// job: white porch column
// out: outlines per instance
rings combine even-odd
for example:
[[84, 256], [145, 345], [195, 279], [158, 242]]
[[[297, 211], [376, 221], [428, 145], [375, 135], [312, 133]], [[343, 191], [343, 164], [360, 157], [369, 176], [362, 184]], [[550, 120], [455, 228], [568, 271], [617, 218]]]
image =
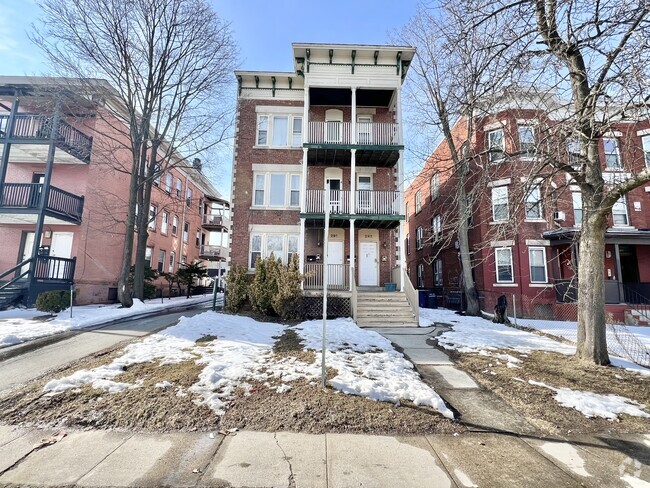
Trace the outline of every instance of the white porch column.
[[354, 285], [354, 275], [356, 267], [355, 263], [356, 257], [355, 231], [355, 220], [351, 219], [350, 222], [350, 238], [349, 243], [350, 249], [349, 248], [350, 257], [350, 266], [349, 270], [350, 274], [349, 278], [350, 288], [351, 292]]
[[[357, 179], [356, 176], [356, 149], [351, 149], [351, 161], [350, 184], [350, 214], [356, 214], [356, 183]], [[351, 124], [351, 143], [357, 145], [357, 122], [356, 91], [356, 87], [352, 87]]]

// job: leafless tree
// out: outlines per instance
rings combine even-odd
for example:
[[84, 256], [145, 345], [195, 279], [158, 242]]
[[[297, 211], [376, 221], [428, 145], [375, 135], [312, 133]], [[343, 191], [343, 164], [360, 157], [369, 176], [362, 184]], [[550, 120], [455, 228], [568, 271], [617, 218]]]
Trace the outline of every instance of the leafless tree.
[[230, 116], [230, 104], [225, 101], [237, 53], [228, 25], [220, 19], [207, 0], [38, 0], [43, 14], [39, 25], [34, 28], [31, 37], [49, 58], [55, 70], [63, 75], [87, 81], [87, 89], [97, 93], [96, 78], [106, 79], [114, 89], [104, 93], [102, 107], [107, 139], [113, 147], [106, 151], [106, 157], [126, 149], [127, 158], [113, 158], [113, 169], [130, 175], [128, 210], [125, 225], [125, 240], [118, 286], [118, 297], [123, 306], [132, 306], [132, 299], [127, 284], [135, 246], [134, 297], [143, 298], [144, 270], [150, 202], [153, 182], [173, 165], [185, 165], [187, 159], [206, 152], [224, 138]]

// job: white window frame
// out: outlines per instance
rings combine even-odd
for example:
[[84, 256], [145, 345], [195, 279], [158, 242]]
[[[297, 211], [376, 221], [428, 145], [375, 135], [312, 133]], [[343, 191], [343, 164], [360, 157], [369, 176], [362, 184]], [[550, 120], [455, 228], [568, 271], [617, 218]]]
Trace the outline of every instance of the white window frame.
[[437, 215], [432, 218], [432, 225], [431, 229], [434, 239], [436, 239], [440, 236], [442, 235], [442, 225], [441, 216]]
[[189, 240], [189, 235], [191, 228], [190, 223], [188, 222], [184, 222], [183, 235], [183, 242], [187, 243]]
[[[265, 114], [261, 114], [257, 116], [256, 126], [255, 145], [258, 146], [269, 146], [270, 136], [270, 115]], [[263, 119], [267, 125], [264, 130], [261, 129]], [[261, 143], [260, 138], [261, 133], [264, 133], [264, 141]]]
[[178, 231], [179, 220], [177, 215], [174, 215], [172, 219], [172, 235], [177, 235]]
[[[612, 227], [629, 227], [630, 223], [629, 210], [627, 206], [627, 200], [626, 195], [622, 195], [617, 201], [612, 208]], [[625, 215], [625, 224], [616, 223], [616, 215]], [[624, 212], [620, 211], [623, 208]], [[620, 210], [616, 212], [615, 209]]]
[[[253, 179], [253, 183], [252, 200], [251, 204], [253, 208], [270, 208], [276, 210], [295, 210], [300, 208], [301, 200], [301, 184], [302, 176], [300, 173], [288, 172], [254, 172]], [[278, 205], [277, 204], [271, 205], [271, 184], [275, 175], [283, 176], [285, 181], [284, 188], [284, 199], [282, 204]], [[291, 194], [297, 194], [297, 204], [291, 205]], [[257, 195], [261, 195], [261, 203], [257, 200]], [[260, 182], [262, 182], [262, 188], [258, 187]]]
[[[527, 158], [529, 159], [535, 157], [536, 147], [536, 135], [535, 126], [530, 124], [519, 124], [518, 127], [519, 149], [522, 158]], [[526, 143], [526, 147], [522, 141], [522, 130], [531, 131], [533, 140], [530, 142]]]
[[[490, 163], [497, 163], [503, 161], [505, 158], [505, 147], [504, 132], [503, 128], [496, 128], [498, 129], [489, 130], [486, 135], [487, 142], [488, 158]], [[496, 134], [501, 133], [501, 142], [500, 147], [498, 147], [492, 143], [492, 134]]]
[[[621, 158], [619, 141], [617, 137], [603, 137], [603, 152], [605, 159], [605, 169], [611, 171], [617, 171], [622, 169], [622, 163]], [[615, 153], [610, 153], [606, 152], [606, 141], [613, 141], [615, 145]], [[616, 165], [611, 167], [608, 163], [608, 155], [612, 155], [616, 156]]]
[[[512, 251], [512, 247], [504, 247], [500, 248], [495, 248], [494, 253], [495, 265], [496, 279], [496, 283], [506, 283], [510, 284], [514, 283], [514, 267]], [[499, 255], [506, 252], [509, 262], [511, 280], [501, 280], [499, 276]]]
[[[498, 186], [492, 187], [491, 194], [492, 222], [506, 222], [510, 219], [509, 210], [509, 201], [508, 186], [504, 185], [502, 186]], [[505, 205], [506, 211], [506, 216], [504, 220], [503, 218], [497, 219], [496, 216], [496, 203], [498, 199], [500, 203], [503, 200], [506, 202], [499, 205]], [[505, 198], [502, 196], [495, 196], [495, 192], [500, 192], [505, 191]]]
[[644, 162], [646, 167], [650, 167], [650, 135], [644, 135], [646, 136], [642, 136], [642, 148], [644, 156]]
[[423, 249], [424, 231], [423, 227], [419, 226], [416, 230], [416, 250], [420, 250]]
[[188, 186], [186, 190], [186, 206], [189, 208], [191, 208], [192, 204], [193, 190]]
[[417, 191], [415, 195], [415, 214], [418, 214], [422, 209], [421, 195], [421, 191]]
[[149, 262], [148, 267], [151, 268], [152, 261], [154, 252], [154, 247], [152, 246], [147, 246], [145, 252], [145, 266], [147, 261]]
[[165, 191], [169, 194], [171, 194], [171, 192], [173, 184], [173, 176], [169, 171], [166, 175], [165, 182]]
[[161, 221], [161, 225], [160, 230], [162, 234], [167, 234], [169, 229], [169, 213], [165, 211], [162, 212]]
[[581, 150], [580, 139], [577, 137], [568, 138], [567, 145], [568, 163], [576, 169], [580, 169]]
[[442, 259], [438, 258], [434, 260], [433, 267], [434, 282], [434, 286], [438, 287], [443, 286], [443, 272]]
[[[579, 191], [572, 191], [572, 201], [574, 221], [574, 226], [581, 227], [583, 219], [583, 210], [581, 192]], [[578, 214], [580, 216], [579, 223], [577, 218]], [[576, 212], [579, 211], [579, 214]]]
[[155, 231], [156, 229], [156, 222], [158, 213], [158, 209], [156, 205], [152, 204], [150, 206], [148, 228]]
[[176, 253], [173, 251], [170, 252], [169, 260], [168, 271], [170, 274], [174, 273], [175, 259]]
[[[303, 122], [303, 116], [292, 116], [291, 119], [291, 147], [298, 148], [302, 146], [302, 136], [304, 131]], [[295, 125], [297, 121], [300, 121], [300, 131], [297, 132]]]
[[[530, 284], [548, 284], [548, 273], [546, 255], [546, 247], [528, 247], [529, 267]], [[532, 254], [538, 252], [542, 252], [542, 258], [544, 274], [544, 279], [541, 281], [537, 280], [533, 280], [533, 259]], [[539, 265], [534, 267], [539, 268]]]
[[[525, 220], [543, 220], [543, 211], [541, 195], [541, 189], [539, 185], [536, 185], [529, 189], [528, 193], [526, 194], [524, 207], [525, 215]], [[530, 210], [537, 207], [537, 215], [529, 215]], [[536, 200], [531, 198], [536, 195]]]
[[430, 182], [430, 193], [431, 199], [432, 201], [438, 198], [439, 196], [440, 186], [440, 182], [439, 173], [436, 173], [431, 177]]
[[[272, 149], [275, 148], [301, 148], [304, 130], [303, 115], [284, 113], [271, 114], [273, 113], [266, 113], [264, 114], [257, 114], [257, 120], [255, 138], [255, 147], [268, 148]], [[274, 141], [275, 135], [274, 136], [275, 122], [276, 118], [283, 119], [287, 119], [287, 132], [285, 140], [281, 142]], [[296, 131], [295, 122], [300, 120], [300, 130]], [[265, 132], [265, 141], [260, 142], [260, 135]], [[266, 130], [261, 129], [263, 120], [266, 120]]]
[[424, 288], [424, 264], [420, 263], [417, 267], [417, 288]]
[[180, 198], [182, 191], [182, 181], [179, 177], [176, 182], [176, 196]]
[[[159, 249], [156, 270], [159, 272], [163, 272], [165, 268], [166, 256], [166, 251], [161, 249]], [[162, 261], [161, 259], [162, 256]]]
[[[274, 256], [275, 258], [280, 260], [284, 265], [288, 264], [291, 254], [298, 253], [299, 247], [299, 234], [289, 233], [281, 233], [271, 232], [267, 233], [263, 232], [254, 232], [250, 234], [249, 244], [248, 263], [250, 272], [254, 270], [253, 253], [260, 253], [260, 257], [263, 259], [267, 258], [270, 254], [268, 246], [269, 237], [275, 237], [280, 236], [282, 239], [282, 249], [277, 252]], [[254, 239], [259, 236], [260, 242], [260, 250], [254, 250], [253, 247]], [[291, 241], [295, 241], [295, 251], [289, 251]]]

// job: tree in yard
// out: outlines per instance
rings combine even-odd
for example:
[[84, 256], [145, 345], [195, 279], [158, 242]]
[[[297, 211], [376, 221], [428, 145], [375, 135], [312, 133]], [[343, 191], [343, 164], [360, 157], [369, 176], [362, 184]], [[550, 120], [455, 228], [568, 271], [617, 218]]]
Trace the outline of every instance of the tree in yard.
[[[601, 141], [626, 119], [647, 120], [650, 97], [650, 8], [646, 2], [622, 2], [618, 0], [569, 0], [561, 2], [554, 0], [468, 0], [466, 22], [473, 28], [499, 20], [508, 27], [495, 34], [495, 42], [505, 42], [509, 38], [518, 38], [531, 47], [516, 54], [514, 63], [536, 87], [537, 92], [545, 91], [548, 97], [557, 100], [551, 123], [541, 131], [537, 157], [553, 171], [565, 173], [571, 182], [580, 189], [582, 201], [582, 224], [579, 236], [577, 357], [602, 366], [609, 363], [606, 340], [605, 291], [605, 237], [612, 208], [630, 191], [650, 181], [650, 169], [637, 161], [618, 161], [622, 165], [604, 174], [603, 167], [607, 165], [605, 150]], [[575, 160], [568, 162], [566, 148], [569, 141], [575, 141]]]
[[443, 222], [432, 222], [432, 246], [445, 247], [439, 240], [445, 239], [445, 246], [457, 238], [461, 266], [462, 282], [467, 302], [466, 312], [470, 315], [480, 315], [478, 296], [472, 272], [474, 264], [469, 238], [473, 210], [485, 187], [489, 173], [476, 164], [476, 154], [468, 150], [480, 128], [476, 120], [488, 113], [491, 107], [489, 96], [513, 81], [513, 72], [506, 67], [507, 54], [519, 46], [515, 39], [505, 47], [493, 43], [494, 34], [504, 27], [497, 18], [473, 28], [466, 23], [465, 1], [449, 1], [438, 7], [419, 5], [417, 13], [399, 34], [399, 41], [417, 48], [417, 55], [410, 67], [410, 95], [417, 125], [423, 126], [426, 132], [441, 136], [440, 150], [426, 156], [425, 168], [418, 177], [431, 181], [431, 199], [437, 198], [434, 188], [445, 182], [453, 187], [444, 205], [455, 210], [448, 212]]
[[[32, 39], [46, 54], [60, 73], [86, 82], [89, 93], [97, 93], [97, 78], [105, 78], [114, 89], [103, 94], [102, 111], [97, 111], [110, 130], [105, 135], [116, 144], [105, 157], [124, 149], [130, 156], [128, 164], [115, 163], [115, 169], [130, 176], [123, 256], [118, 286], [118, 297], [123, 306], [131, 306], [132, 300], [128, 285], [128, 279], [135, 249], [133, 296], [142, 299], [144, 292], [145, 258], [152, 186], [161, 175], [175, 165], [186, 165], [186, 159], [208, 152], [224, 139], [230, 117], [229, 105], [223, 102], [235, 64], [236, 50], [229, 28], [217, 15], [207, 0], [38, 0], [43, 13], [41, 25], [32, 35]], [[182, 150], [185, 158], [178, 153]]]
[[179, 283], [187, 286], [187, 298], [191, 297], [191, 291], [195, 281], [204, 277], [207, 276], [207, 272], [200, 262], [189, 264], [182, 264], [177, 272], [176, 276]]

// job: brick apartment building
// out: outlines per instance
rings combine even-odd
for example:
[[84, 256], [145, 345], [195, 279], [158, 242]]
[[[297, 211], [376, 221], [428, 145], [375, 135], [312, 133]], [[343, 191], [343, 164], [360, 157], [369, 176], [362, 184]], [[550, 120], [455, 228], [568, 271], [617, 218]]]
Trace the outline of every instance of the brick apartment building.
[[[306, 276], [303, 284], [308, 303], [316, 304], [322, 299], [324, 257], [328, 258], [328, 288], [333, 291], [332, 314], [353, 315], [360, 322], [370, 323], [378, 319], [367, 315], [361, 302], [377, 298], [385, 283], [395, 283], [401, 288], [403, 253], [400, 247], [404, 219], [403, 202], [403, 145], [401, 115], [401, 89], [414, 49], [409, 47], [325, 44], [293, 44], [294, 72], [236, 72], [239, 87], [237, 105], [237, 125], [232, 190], [231, 264], [245, 265], [253, 273], [256, 259], [272, 254], [286, 263], [295, 252], [299, 254], [301, 270]], [[401, 303], [409, 320], [413, 320], [413, 311], [402, 292], [390, 296]], [[325, 213], [328, 206], [330, 211], [328, 244], [325, 249]], [[358, 291], [368, 292], [359, 299]]]
[[[538, 126], [551, 123], [547, 111], [518, 108], [520, 103], [514, 103], [487, 117], [478, 118], [475, 137], [464, 146], [477, 169], [467, 182], [467, 190], [474, 195], [469, 237], [474, 266], [472, 270], [483, 310], [491, 311], [499, 295], [505, 294], [511, 304], [514, 299], [519, 314], [531, 317], [564, 320], [576, 320], [578, 241], [582, 218], [582, 203], [579, 189], [566, 174], [551, 175], [549, 170], [536, 165], [534, 146], [540, 143]], [[456, 181], [451, 165], [448, 145], [443, 141], [428, 158], [422, 170], [405, 192], [407, 215], [406, 259], [408, 273], [415, 288], [433, 288], [444, 305], [455, 307], [462, 306], [462, 284], [454, 221], [457, 217], [453, 201]], [[646, 310], [650, 300], [650, 186], [634, 189], [613, 207], [606, 236], [605, 274], [606, 310], [615, 320], [646, 324], [650, 318]], [[605, 182], [615, 183], [650, 164], [650, 124], [648, 120], [624, 120], [613, 127], [598, 143]], [[574, 164], [579, 153], [577, 139], [569, 138], [555, 145], [569, 163]], [[462, 144], [466, 133], [466, 120], [460, 120], [452, 131]]]
[[[100, 101], [79, 95], [70, 82], [49, 78], [0, 77], [0, 246], [5, 250], [0, 257], [0, 307], [19, 300], [32, 304], [39, 292], [50, 289], [66, 289], [74, 282], [79, 304], [116, 301], [118, 279], [122, 258], [130, 176], [124, 169], [130, 166], [131, 155], [125, 148], [117, 144], [124, 126], [109, 114]], [[222, 199], [203, 173], [199, 159], [189, 163], [179, 159], [174, 166], [155, 180], [149, 213], [147, 258], [152, 268], [166, 272], [176, 272], [180, 263], [199, 260], [214, 261], [209, 267], [216, 268], [227, 258], [227, 238], [222, 237], [229, 225], [228, 202]], [[98, 80], [98, 94], [112, 90], [107, 83]]]

